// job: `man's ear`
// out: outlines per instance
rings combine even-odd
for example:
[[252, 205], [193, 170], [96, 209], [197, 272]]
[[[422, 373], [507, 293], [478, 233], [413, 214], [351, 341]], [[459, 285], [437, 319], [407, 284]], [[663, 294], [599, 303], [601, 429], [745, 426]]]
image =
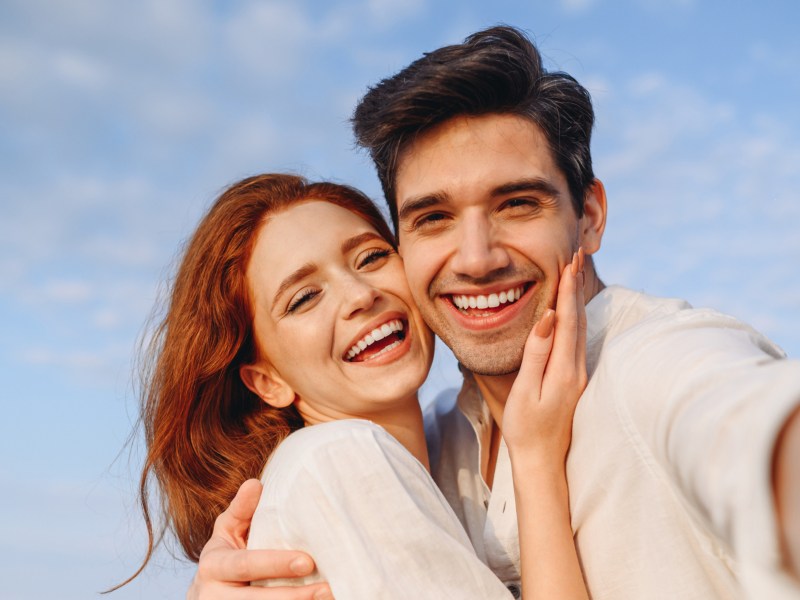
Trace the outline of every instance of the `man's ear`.
[[240, 377], [245, 385], [265, 402], [276, 408], [285, 408], [294, 402], [296, 394], [289, 384], [281, 378], [275, 369], [264, 362], [250, 365], [242, 365], [239, 369]]
[[606, 223], [607, 209], [606, 193], [603, 184], [599, 179], [595, 179], [588, 189], [584, 199], [584, 212], [579, 222], [579, 243], [587, 254], [593, 254], [599, 250]]

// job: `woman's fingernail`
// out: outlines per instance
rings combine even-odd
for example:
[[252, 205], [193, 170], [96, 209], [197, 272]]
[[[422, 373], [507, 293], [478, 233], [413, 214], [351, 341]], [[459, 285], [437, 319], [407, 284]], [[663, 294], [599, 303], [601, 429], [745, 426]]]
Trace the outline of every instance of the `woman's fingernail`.
[[585, 259], [585, 253], [581, 245], [578, 250], [578, 255], [579, 271], [582, 272], [584, 271]]
[[578, 254], [576, 251], [573, 255], [573, 257], [571, 265], [571, 271], [573, 276], [576, 276], [579, 270], [578, 265]]
[[551, 309], [547, 309], [535, 326], [534, 331], [537, 336], [541, 338], [547, 338], [552, 333], [555, 319], [555, 312]]

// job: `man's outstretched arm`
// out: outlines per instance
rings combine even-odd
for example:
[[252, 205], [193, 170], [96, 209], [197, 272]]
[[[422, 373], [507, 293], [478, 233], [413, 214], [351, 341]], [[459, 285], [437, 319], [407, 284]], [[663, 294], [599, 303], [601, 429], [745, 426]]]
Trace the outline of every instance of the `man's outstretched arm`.
[[251, 581], [275, 578], [287, 578], [309, 575], [314, 569], [314, 561], [304, 552], [277, 550], [246, 550], [247, 533], [261, 493], [261, 483], [256, 480], [247, 480], [240, 488], [230, 505], [216, 520], [212, 536], [202, 550], [196, 574], [187, 594], [187, 600], [332, 600], [333, 596], [327, 584], [323, 583], [297, 587], [268, 588], [264, 587], [249, 587]]
[[798, 408], [788, 420], [776, 444], [774, 462], [774, 477], [773, 481], [779, 529], [781, 535], [786, 567], [796, 578], [800, 579], [800, 408]]

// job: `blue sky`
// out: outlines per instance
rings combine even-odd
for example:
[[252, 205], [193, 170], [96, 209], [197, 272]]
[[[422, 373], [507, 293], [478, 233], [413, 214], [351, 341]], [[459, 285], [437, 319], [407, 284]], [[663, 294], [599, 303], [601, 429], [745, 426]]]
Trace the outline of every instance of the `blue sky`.
[[[755, 325], [794, 356], [800, 356], [800, 235], [800, 168], [800, 39], [796, 34], [800, 10], [793, 0], [737, 3], [709, 0], [564, 0], [547, 2], [384, 0], [314, 2], [147, 0], [137, 2], [5, 0], [0, 8], [0, 282], [0, 378], [5, 416], [0, 422], [0, 597], [16, 600], [37, 598], [84, 599], [130, 573], [143, 551], [144, 538], [133, 498], [140, 452], [122, 451], [136, 416], [135, 344], [181, 245], [215, 195], [230, 182], [257, 172], [284, 170], [351, 183], [380, 199], [379, 186], [366, 156], [354, 150], [347, 120], [364, 89], [427, 51], [499, 21], [521, 26], [539, 43], [549, 67], [569, 71], [591, 90], [598, 114], [593, 147], [597, 175], [604, 180], [609, 196], [609, 223], [597, 264], [603, 280], [722, 309]], [[181, 598], [192, 571], [163, 552], [144, 576], [111, 598]], [[451, 357], [441, 353], [423, 397], [457, 381]]]

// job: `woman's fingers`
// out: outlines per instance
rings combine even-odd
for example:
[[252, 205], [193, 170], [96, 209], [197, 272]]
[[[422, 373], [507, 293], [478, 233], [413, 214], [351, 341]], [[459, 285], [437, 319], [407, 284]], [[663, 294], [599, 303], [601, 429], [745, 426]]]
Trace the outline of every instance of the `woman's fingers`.
[[514, 385], [512, 389], [523, 390], [532, 401], [538, 401], [545, 370], [547, 366], [553, 343], [553, 333], [555, 322], [555, 312], [551, 309], [547, 309], [541, 318], [534, 326], [526, 342], [521, 365]]
[[560, 279], [556, 301], [556, 327], [551, 358], [547, 368], [546, 376], [555, 380], [556, 385], [569, 383], [573, 380], [577, 372], [579, 337], [578, 277], [579, 269], [579, 254], [575, 252], [572, 262], [566, 266]]
[[585, 278], [585, 253], [581, 246], [578, 251], [579, 263], [579, 269], [577, 277], [576, 305], [578, 320], [578, 330], [576, 354], [576, 367], [581, 380], [585, 387], [587, 381], [586, 364], [587, 321], [584, 290]]

